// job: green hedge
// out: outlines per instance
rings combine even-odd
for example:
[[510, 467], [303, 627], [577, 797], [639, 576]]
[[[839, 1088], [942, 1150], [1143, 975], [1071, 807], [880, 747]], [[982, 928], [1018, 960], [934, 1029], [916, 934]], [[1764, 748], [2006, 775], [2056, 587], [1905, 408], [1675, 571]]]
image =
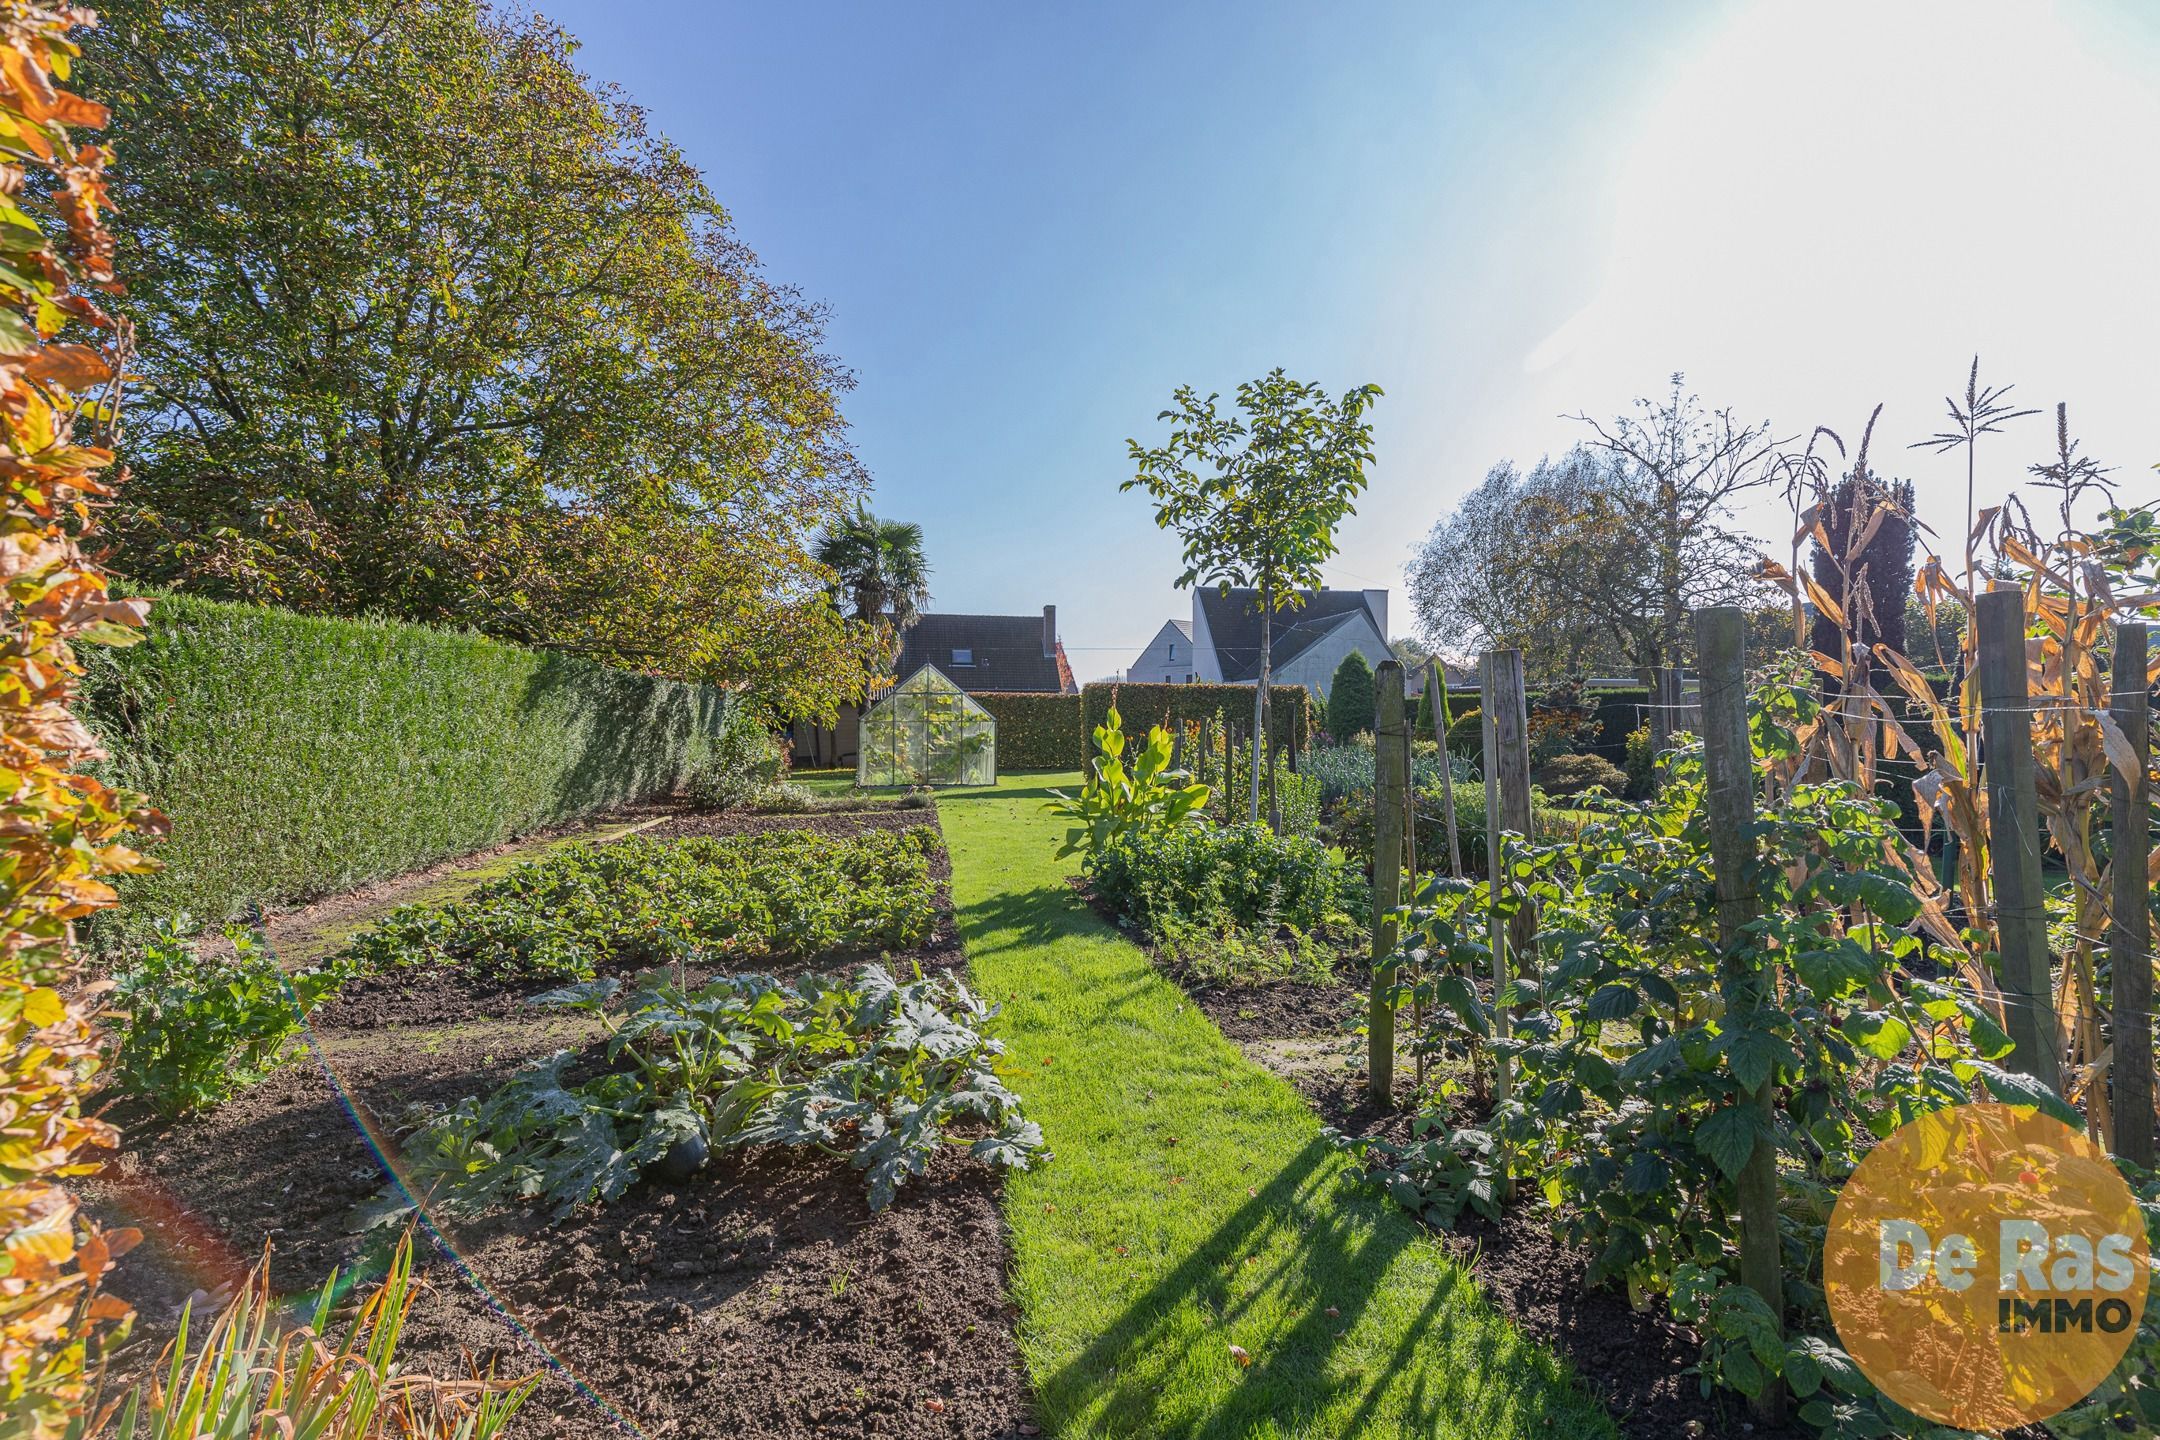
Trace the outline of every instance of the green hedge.
[[122, 884], [125, 911], [96, 937], [106, 946], [180, 910], [212, 925], [243, 912], [251, 902], [289, 903], [362, 884], [494, 844], [540, 827], [677, 788], [721, 725], [729, 700], [720, 690], [629, 674], [561, 654], [531, 651], [467, 633], [394, 622], [309, 617], [269, 608], [166, 595], [155, 597], [147, 640], [131, 649], [88, 653], [87, 716], [114, 756], [102, 772], [125, 786], [147, 792], [172, 820], [172, 837], [152, 850], [165, 869]]
[[1081, 695], [1034, 692], [976, 692], [971, 697], [989, 711], [998, 726], [996, 746], [997, 761], [1000, 772], [1026, 770], [1070, 770], [1079, 765], [1086, 750], [1088, 731], [1083, 722]]
[[[1253, 687], [1227, 684], [1150, 684], [1095, 682], [1082, 688], [1081, 764], [1085, 760], [1094, 727], [1104, 722], [1114, 694], [1128, 735], [1158, 724], [1205, 721], [1219, 711], [1231, 726], [1250, 729], [1254, 695]], [[1286, 747], [1293, 742], [1301, 753], [1308, 746], [1317, 726], [1316, 708], [1304, 686], [1272, 686], [1270, 727], [1277, 745]]]

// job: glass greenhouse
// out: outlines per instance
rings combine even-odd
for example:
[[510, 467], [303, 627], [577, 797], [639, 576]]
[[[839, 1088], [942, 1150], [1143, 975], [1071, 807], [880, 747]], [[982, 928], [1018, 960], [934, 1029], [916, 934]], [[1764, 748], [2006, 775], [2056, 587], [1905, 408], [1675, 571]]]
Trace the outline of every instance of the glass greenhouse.
[[926, 665], [903, 681], [860, 720], [858, 784], [865, 787], [925, 785], [989, 785], [996, 780], [996, 723], [989, 713], [935, 667]]

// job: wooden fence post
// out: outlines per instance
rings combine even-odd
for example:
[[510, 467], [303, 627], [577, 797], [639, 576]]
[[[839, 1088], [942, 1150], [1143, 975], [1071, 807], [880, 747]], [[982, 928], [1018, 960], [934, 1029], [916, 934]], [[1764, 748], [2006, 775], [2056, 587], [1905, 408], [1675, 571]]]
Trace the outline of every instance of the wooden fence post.
[[[1673, 725], [1671, 669], [1663, 665], [1648, 668], [1650, 745], [1653, 762], [1669, 748]], [[1655, 777], [1661, 773], [1653, 763], [1653, 785], [1657, 784]]]
[[[1511, 829], [1530, 833], [1526, 703], [1520, 650], [1486, 651], [1481, 658], [1481, 722], [1489, 896], [1494, 918], [1489, 929], [1494, 993], [1494, 1035], [1505, 1039], [1511, 1031], [1512, 1007], [1502, 1001], [1517, 971], [1535, 969], [1535, 957], [1509, 965], [1509, 950], [1524, 951], [1534, 938], [1534, 917], [1521, 913], [1503, 928], [1496, 914], [1504, 886], [1501, 847], [1501, 832]], [[1506, 1100], [1512, 1085], [1507, 1062], [1495, 1056], [1495, 1098]]]
[[[1522, 652], [1514, 649], [1494, 652], [1490, 687], [1487, 692], [1489, 724], [1492, 728], [1495, 765], [1487, 792], [1497, 789], [1498, 808], [1488, 810], [1487, 827], [1496, 848], [1499, 830], [1531, 837], [1534, 826], [1531, 793], [1527, 700]], [[1526, 907], [1511, 922], [1510, 948], [1515, 958], [1515, 974], [1534, 978], [1538, 966], [1533, 951], [1536, 927], [1536, 915]], [[1494, 849], [1496, 878], [1499, 852]]]
[[2147, 628], [2127, 622], [2116, 626], [2111, 664], [2110, 709], [2116, 725], [2130, 745], [2136, 773], [2112, 772], [2112, 887], [2109, 940], [2114, 1025], [2112, 1061], [2116, 1152], [2141, 1168], [2152, 1169], [2155, 1154], [2153, 988], [2150, 915], [2147, 879], [2151, 836], [2151, 805], [2147, 771], [2150, 742], [2150, 701]]
[[[1741, 1015], [1760, 1008], [1770, 976], [1733, 956], [1746, 927], [1757, 915], [1756, 895], [1748, 872], [1754, 852], [1753, 826], [1756, 785], [1748, 722], [1744, 647], [1745, 615], [1738, 606], [1704, 608], [1695, 614], [1705, 766], [1706, 810], [1715, 876], [1720, 944], [1728, 950], [1722, 969], [1728, 1014]], [[1777, 1176], [1774, 1134], [1775, 1076], [1747, 1091], [1742, 1104], [1754, 1112], [1758, 1128], [1753, 1149], [1738, 1179], [1741, 1279], [1763, 1299], [1782, 1330], [1782, 1275], [1777, 1223]], [[1757, 1415], [1774, 1419], [1783, 1412], [1783, 1385], [1772, 1382], [1753, 1401]]]
[[1405, 792], [1407, 788], [1405, 739], [1407, 735], [1400, 662], [1390, 659], [1378, 667], [1375, 748], [1376, 773], [1373, 860], [1372, 986], [1368, 1013], [1368, 1071], [1371, 1102], [1380, 1109], [1392, 1108], [1394, 1053], [1394, 1010], [1387, 992], [1395, 983], [1396, 968], [1392, 960], [1397, 941], [1396, 909], [1400, 900]]
[[1449, 725], [1446, 694], [1438, 662], [1429, 660], [1427, 667], [1427, 694], [1433, 696], [1434, 728], [1442, 771], [1443, 813], [1448, 846], [1449, 872], [1452, 878], [1460, 879], [1463, 873], [1458, 835], [1451, 762], [1447, 741]]
[[1403, 790], [1405, 880], [1402, 888], [1407, 904], [1416, 902], [1419, 867], [1417, 843], [1417, 787], [1415, 777], [1415, 724], [1406, 699], [1402, 746], [1404, 783]]
[[2053, 999], [2028, 688], [2023, 591], [2014, 588], [1985, 592], [1976, 601], [1990, 858], [2008, 1034], [2015, 1043], [2009, 1065], [2061, 1092], [2061, 1039]]

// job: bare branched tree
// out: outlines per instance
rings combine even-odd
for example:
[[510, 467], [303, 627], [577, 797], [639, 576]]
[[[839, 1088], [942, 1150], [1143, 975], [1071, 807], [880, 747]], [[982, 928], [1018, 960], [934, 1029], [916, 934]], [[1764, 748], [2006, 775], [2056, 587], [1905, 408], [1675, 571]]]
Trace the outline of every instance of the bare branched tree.
[[1691, 609], [1709, 604], [1755, 604], [1762, 596], [1757, 542], [1733, 527], [1732, 510], [1747, 493], [1770, 484], [1778, 477], [1771, 460], [1779, 448], [1766, 423], [1740, 423], [1730, 409], [1707, 409], [1676, 372], [1663, 399], [1639, 399], [1633, 412], [1604, 423], [1582, 414], [1572, 417], [1592, 429], [1595, 447], [1620, 462], [1627, 476], [1610, 543], [1636, 548], [1651, 573], [1651, 608], [1656, 620], [1656, 665], [1678, 664], [1686, 653]]

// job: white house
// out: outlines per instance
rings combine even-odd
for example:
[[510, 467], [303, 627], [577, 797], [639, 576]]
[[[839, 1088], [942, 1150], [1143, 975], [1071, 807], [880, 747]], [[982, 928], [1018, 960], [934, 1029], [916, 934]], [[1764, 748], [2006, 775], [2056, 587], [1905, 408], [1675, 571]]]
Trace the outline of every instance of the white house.
[[1165, 622], [1161, 629], [1126, 672], [1124, 679], [1136, 683], [1193, 683], [1199, 676], [1192, 638], [1193, 631], [1190, 622], [1174, 619]]
[[[1193, 590], [1191, 622], [1168, 620], [1126, 674], [1135, 683], [1257, 683], [1261, 622], [1256, 590], [1200, 587]], [[1324, 699], [1339, 663], [1354, 650], [1375, 666], [1393, 655], [1387, 641], [1387, 590], [1322, 590], [1301, 591], [1303, 605], [1276, 611], [1270, 645], [1274, 683], [1304, 685], [1315, 696]]]

